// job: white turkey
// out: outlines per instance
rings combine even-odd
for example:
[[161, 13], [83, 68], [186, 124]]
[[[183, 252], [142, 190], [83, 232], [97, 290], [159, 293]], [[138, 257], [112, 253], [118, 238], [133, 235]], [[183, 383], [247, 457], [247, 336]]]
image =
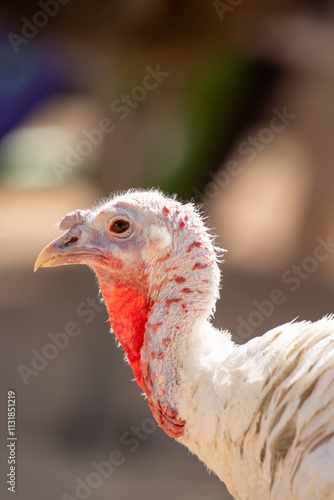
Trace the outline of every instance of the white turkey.
[[238, 500], [317, 500], [334, 499], [334, 320], [331, 315], [316, 322], [294, 322], [283, 325], [240, 346], [233, 342], [228, 331], [217, 331], [209, 321], [218, 297], [220, 275], [217, 260], [217, 249], [196, 208], [191, 204], [183, 204], [156, 191], [130, 191], [116, 196], [94, 209], [69, 213], [58, 226], [64, 233], [41, 251], [34, 268], [73, 264], [87, 264], [95, 271], [114, 332], [124, 349], [137, 381], [145, 394], [154, 417], [167, 434], [186, 446], [225, 482], [231, 494]]

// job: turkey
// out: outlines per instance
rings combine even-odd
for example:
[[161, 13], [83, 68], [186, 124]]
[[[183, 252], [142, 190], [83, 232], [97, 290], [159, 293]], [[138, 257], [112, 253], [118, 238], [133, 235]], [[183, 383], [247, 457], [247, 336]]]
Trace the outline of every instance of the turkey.
[[92, 210], [78, 210], [65, 216], [59, 225], [62, 234], [41, 251], [34, 268], [74, 264], [87, 264], [96, 272], [113, 331], [125, 352], [138, 384], [146, 396], [154, 418], [166, 433], [184, 445], [225, 483], [233, 497], [240, 500], [285, 500], [334, 500], [334, 319], [331, 315], [316, 322], [294, 322], [282, 325], [242, 345], [235, 344], [228, 332], [215, 329], [209, 321], [218, 298], [220, 275], [218, 264], [219, 250], [197, 209], [191, 203], [183, 204], [156, 191], [141, 191], [133, 190], [115, 196]]

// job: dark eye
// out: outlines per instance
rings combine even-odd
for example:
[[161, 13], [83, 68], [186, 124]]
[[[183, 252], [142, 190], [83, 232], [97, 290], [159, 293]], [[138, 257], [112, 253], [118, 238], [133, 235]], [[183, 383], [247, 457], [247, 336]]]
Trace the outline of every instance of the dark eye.
[[110, 230], [113, 232], [118, 233], [122, 233], [126, 231], [129, 227], [130, 225], [128, 221], [121, 219], [114, 221], [110, 227]]

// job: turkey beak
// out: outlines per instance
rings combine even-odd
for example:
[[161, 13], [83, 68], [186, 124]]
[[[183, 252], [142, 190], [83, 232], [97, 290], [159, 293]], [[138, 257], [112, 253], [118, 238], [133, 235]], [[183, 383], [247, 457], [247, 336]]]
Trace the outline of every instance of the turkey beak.
[[89, 264], [92, 258], [99, 258], [104, 257], [101, 251], [96, 248], [89, 245], [89, 241], [82, 245], [82, 230], [77, 227], [70, 230], [53, 241], [42, 250], [38, 256], [34, 268], [34, 273], [40, 267], [52, 267], [71, 264]]

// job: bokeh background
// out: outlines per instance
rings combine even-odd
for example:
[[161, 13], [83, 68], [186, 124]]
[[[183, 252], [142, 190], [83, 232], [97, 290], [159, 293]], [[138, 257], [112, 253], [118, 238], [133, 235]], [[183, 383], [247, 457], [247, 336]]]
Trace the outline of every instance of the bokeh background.
[[[229, 329], [239, 343], [293, 318], [314, 320], [334, 310], [334, 260], [332, 244], [334, 237], [334, 4], [325, 0], [237, 0], [215, 1], [187, 0], [62, 0], [12, 1], [0, 7], [0, 282], [2, 376], [1, 381], [1, 498], [12, 498], [7, 491], [6, 404], [8, 388], [17, 392], [17, 499], [51, 500], [89, 498], [97, 500], [230, 498], [224, 486], [183, 448], [154, 427], [147, 405], [109, 331], [106, 312], [95, 302], [98, 292], [93, 274], [84, 266], [49, 269], [33, 274], [33, 263], [40, 249], [58, 234], [55, 224], [70, 210], [87, 207], [112, 192], [133, 187], [156, 187], [202, 204], [219, 236], [218, 243], [228, 250], [224, 267], [224, 288], [214, 324]], [[124, 462], [99, 482], [93, 463], [104, 462], [116, 449]], [[53, 336], [67, 328], [72, 321], [79, 332], [64, 348], [47, 347]], [[280, 290], [281, 303], [273, 303], [275, 289]], [[36, 360], [44, 351], [50, 359]], [[79, 479], [87, 485], [76, 491]]]

